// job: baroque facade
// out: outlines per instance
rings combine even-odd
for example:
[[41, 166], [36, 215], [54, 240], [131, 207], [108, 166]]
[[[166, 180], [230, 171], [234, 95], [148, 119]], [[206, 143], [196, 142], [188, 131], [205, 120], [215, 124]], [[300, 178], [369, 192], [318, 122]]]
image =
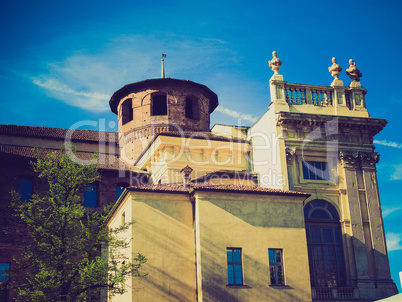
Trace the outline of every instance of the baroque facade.
[[[9, 217], [7, 193], [12, 188], [21, 189], [26, 179], [35, 193], [44, 189], [26, 165], [33, 158], [32, 147], [42, 146], [50, 150], [58, 149], [68, 136], [78, 148], [77, 156], [84, 160], [96, 151], [101, 153], [101, 178], [95, 186], [97, 195], [95, 201], [84, 198], [84, 205], [94, 209], [117, 200], [109, 221], [109, 228], [117, 227], [129, 221], [136, 220], [125, 234], [131, 241], [127, 257], [141, 252], [149, 259], [144, 268], [149, 274], [146, 279], [134, 278], [127, 280], [125, 295], [106, 297], [110, 301], [372, 301], [398, 293], [390, 275], [375, 167], [379, 157], [374, 151], [373, 138], [386, 124], [385, 119], [370, 118], [365, 105], [366, 90], [360, 84], [361, 74], [352, 60], [346, 72], [353, 79], [348, 88], [338, 79], [341, 69], [334, 58], [329, 70], [334, 79], [331, 86], [322, 86], [287, 83], [279, 73], [282, 64], [275, 52], [269, 64], [274, 73], [270, 81], [271, 103], [268, 109], [252, 127], [216, 125], [210, 129], [210, 115], [218, 105], [218, 96], [206, 86], [189, 81], [169, 78], [151, 79], [127, 85], [115, 92], [109, 102], [111, 109], [118, 117], [119, 133], [76, 130], [71, 133], [66, 129], [4, 125], [0, 127], [2, 179], [2, 207]], [[14, 233], [20, 229], [11, 230], [11, 218], [1, 223], [0, 262], [12, 268], [12, 256], [25, 245], [17, 241]]]

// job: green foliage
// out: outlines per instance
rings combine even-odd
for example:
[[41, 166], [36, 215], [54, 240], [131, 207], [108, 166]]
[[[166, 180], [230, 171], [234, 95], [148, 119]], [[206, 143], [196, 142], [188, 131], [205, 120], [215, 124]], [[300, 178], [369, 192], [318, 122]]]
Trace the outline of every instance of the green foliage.
[[96, 212], [88, 213], [83, 206], [78, 193], [83, 191], [86, 185], [94, 182], [99, 176], [97, 164], [89, 165], [82, 165], [74, 162], [66, 152], [55, 152], [46, 155], [42, 154], [36, 162], [31, 164], [38, 177], [47, 181], [49, 189], [45, 196], [33, 195], [30, 202], [21, 202], [17, 192], [12, 192], [12, 206], [17, 214], [27, 225], [33, 242], [26, 247], [23, 257], [17, 260], [18, 267], [15, 271], [18, 275], [11, 284], [18, 292], [18, 301], [97, 301], [100, 297], [100, 289], [106, 289], [113, 294], [120, 294], [125, 291], [124, 284], [127, 277], [134, 276], [143, 276], [140, 270], [142, 264], [146, 262], [146, 258], [139, 253], [132, 263], [124, 252], [129, 246], [129, 242], [119, 238], [120, 234], [128, 229], [132, 222], [112, 231], [107, 228], [107, 216], [111, 206], [105, 208], [102, 213]]

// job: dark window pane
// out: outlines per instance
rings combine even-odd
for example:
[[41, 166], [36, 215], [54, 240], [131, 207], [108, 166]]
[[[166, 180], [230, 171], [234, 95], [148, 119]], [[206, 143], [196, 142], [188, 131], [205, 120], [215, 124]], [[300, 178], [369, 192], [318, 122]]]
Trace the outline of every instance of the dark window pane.
[[315, 209], [310, 215], [310, 219], [327, 219], [327, 220], [331, 219], [331, 218], [328, 213], [324, 210], [320, 209]]
[[7, 282], [9, 281], [10, 263], [0, 263], [0, 282]]
[[97, 207], [97, 186], [92, 184], [87, 184], [85, 188], [84, 195], [84, 206], [89, 207]]
[[227, 261], [229, 262], [233, 262], [233, 253], [232, 249], [227, 249]]
[[25, 202], [30, 200], [33, 192], [33, 183], [31, 179], [21, 178], [20, 178], [18, 182], [18, 193], [19, 193], [21, 197], [21, 201], [23, 201]]
[[152, 97], [152, 115], [167, 115], [167, 96], [165, 95], [157, 95]]
[[321, 233], [319, 228], [311, 228], [311, 243], [321, 243]]
[[234, 249], [234, 262], [241, 262], [241, 254], [240, 249]]
[[332, 229], [322, 229], [322, 233], [323, 243], [331, 243], [333, 242], [333, 238]]
[[337, 244], [342, 244], [342, 237], [340, 228], [336, 228], [335, 230], [334, 228], [335, 242]]
[[123, 192], [125, 188], [120, 186], [116, 186], [116, 199], [117, 201]]
[[228, 269], [228, 284], [234, 284], [234, 270], [233, 265], [229, 265], [229, 263], [227, 267]]
[[334, 206], [333, 206], [329, 204], [328, 203], [327, 209], [331, 214], [332, 215], [332, 219], [335, 220], [339, 220], [339, 215], [337, 211]]
[[326, 162], [315, 162], [311, 161], [305, 162], [303, 160], [302, 165], [303, 173], [303, 177], [304, 179], [315, 180], [329, 180], [329, 172], [327, 168], [328, 166]]
[[124, 101], [122, 105], [122, 123], [123, 125], [133, 120], [133, 112], [132, 103], [132, 99], [128, 99]]
[[185, 101], [185, 114], [187, 118], [193, 119], [194, 118], [193, 109], [194, 111], [193, 104], [193, 100], [188, 98], [186, 98]]

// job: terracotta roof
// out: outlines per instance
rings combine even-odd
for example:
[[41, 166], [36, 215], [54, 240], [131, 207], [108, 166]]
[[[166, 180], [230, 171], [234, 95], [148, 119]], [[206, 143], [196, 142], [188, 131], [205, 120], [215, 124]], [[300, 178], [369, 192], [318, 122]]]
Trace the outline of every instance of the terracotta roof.
[[[64, 140], [70, 129], [57, 128], [41, 127], [28, 126], [12, 125], [0, 125], [0, 134], [15, 136], [36, 137], [49, 139]], [[77, 130], [72, 130], [72, 140], [75, 141], [96, 142], [100, 141], [113, 142], [118, 142], [118, 133], [116, 132], [95, 131], [89, 130]]]
[[258, 174], [256, 173], [249, 172], [245, 171], [229, 170], [216, 170], [218, 171], [213, 171], [206, 174], [198, 178], [191, 181], [193, 183], [199, 183], [204, 182], [210, 179], [220, 177], [226, 177], [238, 179], [240, 178], [242, 179], [246, 179], [256, 181], [258, 181]]
[[253, 186], [247, 186], [228, 184], [223, 185], [219, 185], [208, 183], [202, 183], [192, 184], [188, 187], [184, 187], [182, 183], [172, 183], [168, 184], [149, 185], [141, 186], [131, 186], [126, 189], [133, 191], [144, 191], [163, 192], [186, 193], [190, 193], [197, 190], [204, 191], [223, 191], [241, 193], [273, 194], [286, 195], [309, 196], [310, 194], [294, 191], [276, 189]]
[[166, 131], [168, 132], [164, 132], [158, 133], [155, 137], [155, 138], [159, 136], [173, 136], [190, 138], [207, 139], [211, 139], [225, 141], [231, 141], [243, 143], [249, 143], [249, 141], [245, 139], [238, 138], [234, 138], [220, 135], [214, 134], [210, 132], [192, 131], [185, 131], [181, 132], [177, 131]]
[[[49, 153], [54, 152], [59, 153], [63, 151], [51, 149], [40, 149], [36, 153], [33, 148], [24, 146], [4, 145], [0, 144], [0, 160], [12, 159], [17, 157], [20, 159], [33, 160], [41, 156], [43, 156]], [[128, 166], [120, 159], [116, 155], [108, 154], [99, 154], [99, 158], [100, 164], [99, 168], [105, 170], [118, 170], [122, 169], [126, 171], [130, 171], [147, 174], [147, 172], [142, 171], [135, 167], [132, 168]], [[77, 159], [83, 162], [88, 161], [92, 159], [94, 153], [90, 152], [81, 152], [79, 151], [75, 153]]]

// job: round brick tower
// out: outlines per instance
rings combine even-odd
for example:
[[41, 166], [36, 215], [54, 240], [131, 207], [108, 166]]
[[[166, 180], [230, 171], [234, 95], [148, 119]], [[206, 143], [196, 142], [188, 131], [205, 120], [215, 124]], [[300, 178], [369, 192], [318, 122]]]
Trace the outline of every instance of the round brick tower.
[[122, 157], [131, 161], [135, 161], [156, 134], [166, 132], [178, 132], [182, 131], [191, 132], [204, 132], [210, 130], [210, 115], [218, 105], [218, 100], [217, 95], [206, 86], [186, 80], [182, 80], [170, 78], [158, 78], [156, 79], [150, 79], [126, 85], [114, 93], [109, 102], [112, 112], [118, 115], [119, 131], [119, 141]]

